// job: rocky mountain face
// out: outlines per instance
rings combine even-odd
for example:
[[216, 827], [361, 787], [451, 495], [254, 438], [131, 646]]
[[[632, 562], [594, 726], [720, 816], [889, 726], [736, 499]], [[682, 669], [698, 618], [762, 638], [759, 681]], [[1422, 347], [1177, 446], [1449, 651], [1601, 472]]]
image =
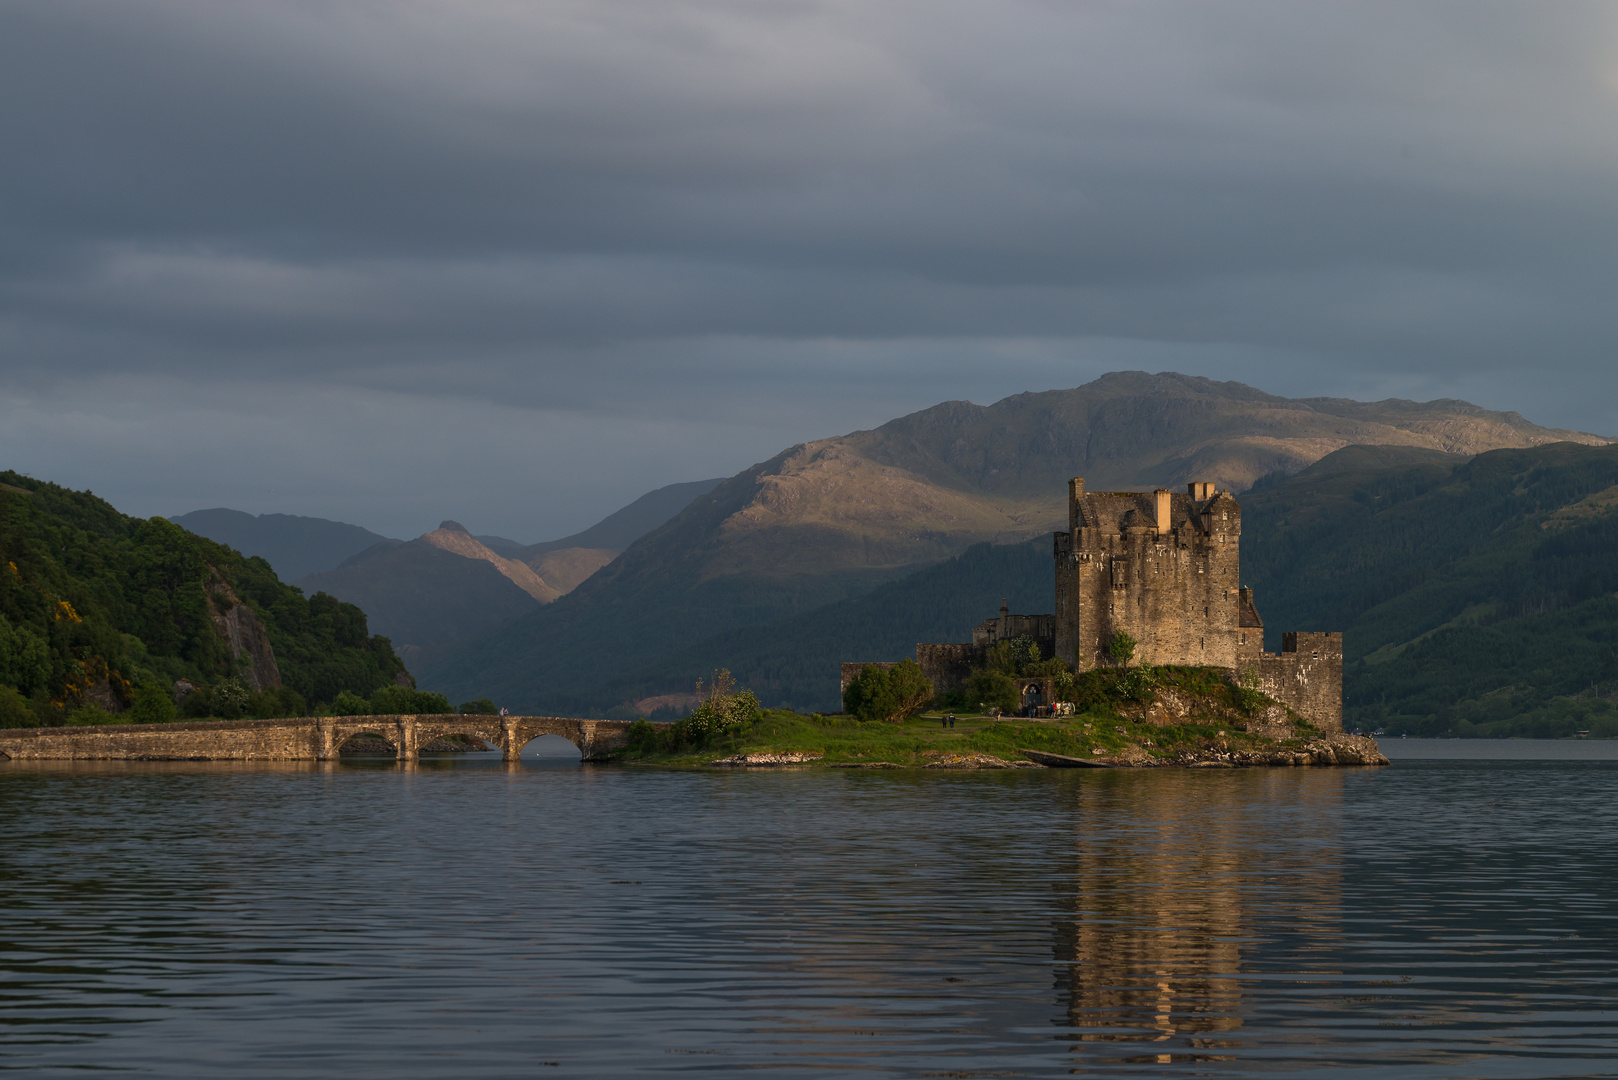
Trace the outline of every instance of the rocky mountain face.
[[[1461, 401], [1363, 403], [1339, 398], [1286, 399], [1240, 385], [1174, 374], [1116, 373], [1077, 389], [1021, 394], [989, 406], [950, 401], [869, 430], [797, 446], [745, 475], [750, 496], [713, 536], [707, 573], [814, 573], [851, 566], [896, 567], [938, 560], [979, 541], [1006, 542], [1062, 527], [1067, 479], [1084, 475], [1091, 490], [1182, 485], [1196, 479], [1241, 492], [1265, 475], [1294, 473], [1345, 445], [1368, 444], [1416, 447], [1458, 455], [1566, 441], [1597, 445], [1608, 441], [1594, 435], [1536, 426], [1514, 413], [1491, 412]], [[790, 561], [777, 557], [783, 546], [793, 552]]]
[[[1173, 374], [1115, 373], [1076, 389], [1017, 395], [987, 407], [950, 401], [869, 430], [795, 446], [717, 485], [559, 601], [436, 659], [420, 672], [436, 686], [457, 693], [496, 691], [517, 708], [584, 708], [591, 687], [606, 685], [627, 670], [649, 670], [712, 634], [789, 618], [854, 596], [985, 541], [1001, 544], [1037, 537], [1064, 525], [1067, 478], [1084, 475], [1091, 489], [1172, 486], [1203, 479], [1240, 492], [1262, 477], [1295, 473], [1338, 449], [1357, 443], [1401, 447], [1452, 457], [1560, 442], [1605, 445], [1606, 438], [1534, 425], [1515, 413], [1494, 412], [1460, 401], [1362, 403], [1343, 399], [1286, 399], [1239, 384]], [[686, 686], [640, 683], [637, 696], [685, 692]], [[597, 700], [596, 713], [620, 703]]]
[[528, 564], [498, 555], [470, 534], [457, 522], [445, 520], [436, 531], [422, 535], [420, 539], [430, 545], [465, 558], [487, 562], [516, 586], [542, 604], [551, 602], [564, 591], [548, 583]]

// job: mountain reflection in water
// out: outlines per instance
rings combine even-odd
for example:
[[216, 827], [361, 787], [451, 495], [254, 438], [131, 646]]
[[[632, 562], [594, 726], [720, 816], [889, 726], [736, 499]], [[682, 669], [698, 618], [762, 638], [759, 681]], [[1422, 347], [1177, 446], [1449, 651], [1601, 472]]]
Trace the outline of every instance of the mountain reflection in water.
[[0, 763], [0, 1069], [53, 1077], [96, 1071], [169, 1077], [491, 1078], [743, 1073], [788, 1077], [1159, 1076], [1549, 1077], [1609, 1074], [1618, 1055], [1617, 761], [1413, 761], [1382, 769], [939, 772], [661, 772], [469, 757], [401, 767], [390, 761], [273, 765]]

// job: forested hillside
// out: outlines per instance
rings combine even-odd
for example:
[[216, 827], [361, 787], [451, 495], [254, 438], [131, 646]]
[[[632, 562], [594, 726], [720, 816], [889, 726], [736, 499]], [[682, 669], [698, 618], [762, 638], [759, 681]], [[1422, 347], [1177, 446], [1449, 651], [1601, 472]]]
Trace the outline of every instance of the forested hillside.
[[408, 676], [386, 638], [369, 636], [364, 612], [321, 593], [309, 598], [281, 583], [265, 560], [247, 557], [163, 520], [128, 518], [99, 498], [5, 471], [0, 477], [0, 680], [0, 726], [70, 719], [76, 711], [122, 713], [145, 689], [168, 698], [177, 679], [190, 680], [206, 694], [218, 686], [231, 689], [218, 700], [220, 714], [295, 714], [347, 691], [363, 695]]
[[1579, 729], [1618, 735], [1618, 598], [1618, 448], [1561, 443], [1532, 449], [1491, 451], [1457, 465], [1369, 452], [1389, 448], [1347, 448], [1295, 476], [1244, 494], [1243, 582], [1254, 587], [1268, 637], [1289, 629], [1339, 629], [1345, 631], [1347, 716], [1349, 724], [1415, 734], [1569, 734]]

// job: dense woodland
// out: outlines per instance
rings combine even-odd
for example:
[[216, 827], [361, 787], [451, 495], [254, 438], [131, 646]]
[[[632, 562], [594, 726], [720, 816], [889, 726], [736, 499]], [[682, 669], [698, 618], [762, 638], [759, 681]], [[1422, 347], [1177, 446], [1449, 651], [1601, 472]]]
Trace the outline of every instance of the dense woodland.
[[[279, 581], [268, 564], [188, 532], [161, 518], [128, 518], [96, 496], [3, 471], [0, 480], [0, 700], [0, 726], [108, 720], [87, 691], [96, 686], [118, 717], [160, 720], [174, 716], [173, 685], [183, 678], [199, 687], [180, 710], [188, 714], [231, 716], [297, 715], [331, 702], [345, 692], [367, 699], [381, 688], [392, 687], [403, 666], [386, 638], [368, 635], [365, 613], [322, 593], [309, 597]], [[226, 602], [221, 584], [251, 608], [266, 629], [285, 688], [249, 692], [227, 643], [214, 628], [211, 611]]]

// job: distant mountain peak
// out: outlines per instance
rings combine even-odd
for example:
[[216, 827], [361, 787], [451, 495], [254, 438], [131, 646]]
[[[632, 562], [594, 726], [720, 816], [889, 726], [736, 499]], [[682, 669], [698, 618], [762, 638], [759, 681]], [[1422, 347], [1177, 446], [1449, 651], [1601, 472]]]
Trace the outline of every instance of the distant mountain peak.
[[458, 524], [446, 521], [438, 530], [426, 534], [419, 539], [433, 546], [463, 557], [488, 562], [516, 585], [542, 604], [548, 603], [560, 596], [562, 591], [547, 583], [528, 565], [499, 555], [474, 538]]
[[470, 535], [468, 530], [461, 524], [453, 520], [443, 520], [439, 527], [439, 531], [451, 531]]

